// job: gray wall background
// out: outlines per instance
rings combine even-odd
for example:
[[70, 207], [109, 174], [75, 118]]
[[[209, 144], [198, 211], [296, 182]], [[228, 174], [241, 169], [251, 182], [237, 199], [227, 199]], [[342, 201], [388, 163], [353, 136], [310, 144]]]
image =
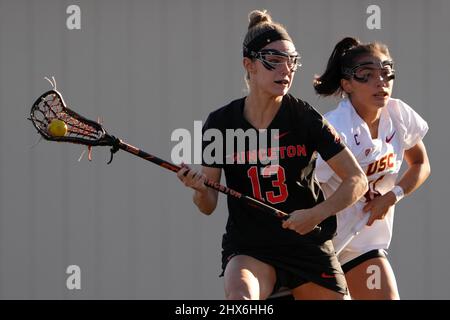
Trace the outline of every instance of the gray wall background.
[[[298, 73], [291, 92], [313, 104], [323, 113], [329, 110], [337, 101], [315, 97], [311, 83], [313, 75], [322, 71], [335, 43], [346, 35], [353, 35], [364, 41], [380, 40], [388, 45], [395, 60], [398, 74], [393, 95], [414, 107], [429, 123], [431, 129], [425, 139], [432, 166], [432, 175], [422, 188], [397, 206], [394, 237], [389, 255], [403, 299], [450, 299], [450, 293], [450, 253], [447, 234], [450, 221], [447, 204], [449, 198], [448, 141], [450, 70], [450, 0], [356, 1], [308, 0], [251, 1], [247, 0], [51, 1], [0, 0], [0, 299], [223, 299], [222, 279], [218, 277], [220, 270], [220, 243], [227, 215], [224, 197], [220, 197], [218, 210], [209, 218], [200, 214], [191, 201], [192, 192], [184, 188], [172, 173], [125, 153], [117, 153], [112, 165], [105, 165], [110, 156], [107, 148], [93, 149], [93, 162], [77, 160], [83, 149], [75, 145], [40, 142], [30, 122], [26, 120], [33, 100], [51, 87], [42, 77], [54, 75], [69, 107], [94, 120], [100, 115], [111, 133], [149, 152], [169, 160], [174, 143], [169, 140], [175, 128], [193, 129], [193, 120], [204, 120], [209, 112], [244, 94], [243, 70], [241, 64], [241, 44], [247, 28], [247, 15], [252, 9], [267, 8], [275, 20], [285, 24], [302, 56], [303, 66]], [[81, 290], [67, 290], [66, 285], [66, 267], [73, 264], [81, 267]], [[81, 30], [67, 30], [66, 7], [75, 3], [81, 7]], [[371, 3], [381, 7], [381, 30], [368, 30], [366, 9]]]

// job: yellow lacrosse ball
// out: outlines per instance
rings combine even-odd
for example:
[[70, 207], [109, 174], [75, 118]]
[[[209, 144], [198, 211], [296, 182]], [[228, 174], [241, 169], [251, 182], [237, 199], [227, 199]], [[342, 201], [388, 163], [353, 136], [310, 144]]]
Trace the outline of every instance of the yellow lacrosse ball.
[[57, 137], [61, 137], [66, 135], [68, 129], [66, 123], [63, 121], [59, 119], [53, 119], [48, 126], [48, 133], [52, 136]]

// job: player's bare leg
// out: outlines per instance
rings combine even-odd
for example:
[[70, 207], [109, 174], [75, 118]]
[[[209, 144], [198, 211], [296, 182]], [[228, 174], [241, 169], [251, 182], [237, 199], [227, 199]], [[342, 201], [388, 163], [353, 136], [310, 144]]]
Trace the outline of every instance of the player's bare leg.
[[225, 291], [226, 299], [231, 300], [252, 300], [265, 299], [272, 293], [276, 280], [276, 274], [275, 269], [271, 266], [254, 258], [244, 255], [235, 255], [228, 263], [224, 274], [225, 282]]
[[386, 258], [377, 257], [368, 260], [349, 270], [346, 274], [347, 285], [349, 287], [351, 298], [357, 300], [396, 300], [400, 299], [394, 273], [391, 266]]
[[324, 287], [312, 282], [308, 282], [292, 290], [292, 294], [296, 300], [345, 300], [345, 296], [342, 294], [333, 290]]

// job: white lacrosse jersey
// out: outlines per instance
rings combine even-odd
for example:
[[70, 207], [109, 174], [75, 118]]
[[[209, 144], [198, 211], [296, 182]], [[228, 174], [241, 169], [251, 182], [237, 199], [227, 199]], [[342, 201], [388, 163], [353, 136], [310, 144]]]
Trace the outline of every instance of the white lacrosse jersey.
[[[335, 247], [339, 246], [350, 232], [351, 228], [366, 214], [362, 210], [366, 203], [378, 195], [382, 195], [390, 191], [395, 185], [404, 156], [404, 151], [409, 149], [422, 140], [428, 130], [427, 122], [408, 105], [400, 100], [391, 98], [382, 110], [379, 124], [378, 135], [377, 139], [372, 139], [368, 126], [355, 110], [350, 101], [346, 99], [340, 102], [337, 108], [327, 113], [325, 117], [334, 127], [343, 141], [352, 152], [368, 178], [369, 184], [369, 191], [355, 204], [337, 213], [337, 235], [333, 240]], [[365, 226], [361, 232], [346, 246], [345, 251], [352, 252], [364, 253], [374, 249], [388, 249], [392, 237], [394, 206], [392, 206], [383, 220], [375, 220], [371, 227]], [[320, 156], [317, 161], [315, 174], [317, 179], [321, 184], [326, 198], [334, 193], [342, 181]]]

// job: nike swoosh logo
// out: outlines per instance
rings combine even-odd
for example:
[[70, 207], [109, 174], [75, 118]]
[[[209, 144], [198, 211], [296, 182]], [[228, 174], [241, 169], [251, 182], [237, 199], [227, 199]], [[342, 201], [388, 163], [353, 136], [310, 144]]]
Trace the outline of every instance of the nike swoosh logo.
[[285, 132], [274, 136], [275, 141], [276, 140], [279, 140], [280, 139], [290, 133], [288, 132], [290, 131], [286, 132]]
[[321, 274], [322, 279], [323, 278], [335, 278], [335, 276], [336, 275], [332, 274], [331, 275], [324, 272]]
[[385, 143], [390, 143], [390, 142], [394, 136], [396, 132], [395, 130], [392, 135], [390, 137], [386, 137], [385, 141], [387, 142]]

